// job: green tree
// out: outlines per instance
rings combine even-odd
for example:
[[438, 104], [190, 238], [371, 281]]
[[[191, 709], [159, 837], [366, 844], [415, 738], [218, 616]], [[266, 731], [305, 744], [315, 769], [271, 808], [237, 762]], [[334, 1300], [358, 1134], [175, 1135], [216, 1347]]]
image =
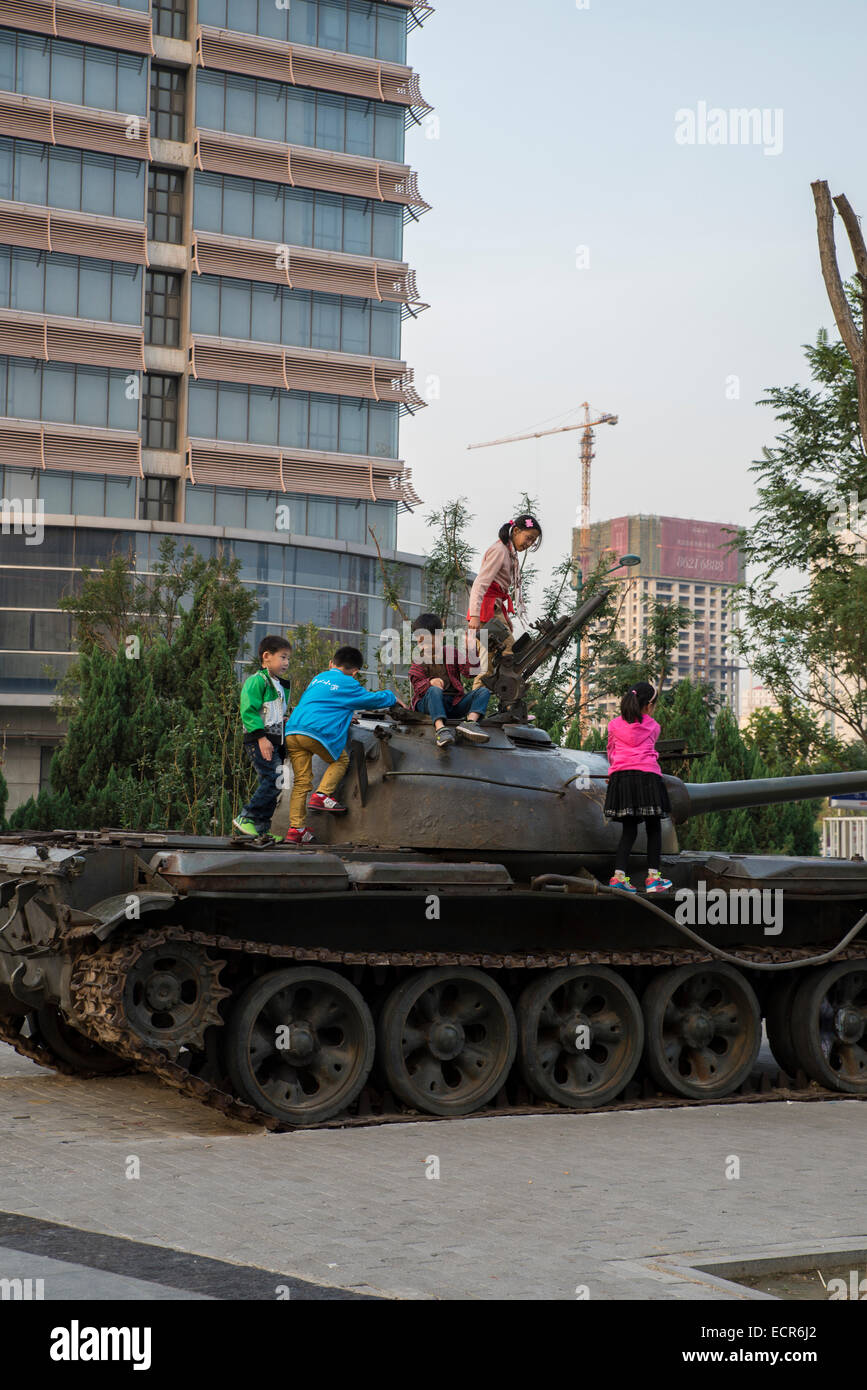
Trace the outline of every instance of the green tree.
[[[335, 651], [334, 641], [326, 637], [312, 621], [300, 625], [287, 634], [292, 646], [289, 667], [289, 677], [291, 684], [291, 699], [293, 706], [297, 704], [313, 677], [328, 668]], [[251, 665], [251, 672], [258, 668], [258, 660], [255, 665]]]
[[[735, 646], [784, 707], [798, 704], [820, 715], [830, 710], [860, 740], [867, 744], [867, 626], [862, 619], [867, 606], [867, 572], [862, 547], [867, 534], [864, 500], [867, 496], [867, 459], [859, 430], [857, 381], [847, 349], [821, 329], [814, 345], [804, 347], [810, 374], [809, 385], [770, 389], [760, 404], [771, 406], [781, 427], [774, 446], [767, 448], [751, 470], [757, 475], [758, 499], [752, 525], [738, 532], [737, 543], [755, 576], [737, 592], [734, 605], [744, 621], [735, 634]], [[861, 291], [849, 286], [849, 305], [860, 334], [862, 325]]]
[[120, 556], [110, 560], [101, 575], [86, 571], [81, 593], [60, 603], [73, 613], [78, 657], [60, 689], [58, 707], [68, 720], [68, 732], [51, 763], [51, 787], [16, 813], [21, 825], [46, 829], [65, 824], [83, 828], [171, 828], [205, 834], [227, 834], [234, 813], [248, 794], [253, 775], [242, 745], [243, 733], [238, 716], [239, 686], [236, 665], [256, 609], [256, 597], [239, 582], [239, 562], [222, 554], [207, 559], [165, 538], [154, 577], [145, 584]]
[[[678, 643], [680, 632], [693, 621], [694, 615], [687, 607], [657, 599], [644, 599], [646, 617], [641, 647], [636, 652], [612, 637], [605, 654], [605, 666], [599, 677], [599, 691], [606, 696], [619, 696], [632, 685], [639, 681], [645, 681], [661, 689], [670, 670], [672, 654]], [[659, 701], [664, 702], [664, 694]]]
[[779, 775], [785, 775], [793, 770], [807, 771], [856, 769], [867, 764], [867, 747], [857, 742], [846, 743], [830, 734], [815, 712], [799, 702], [787, 700], [779, 711], [768, 708], [755, 710], [743, 731], [745, 742], [761, 754], [767, 764], [778, 766], [782, 769]]
[[465, 615], [468, 606], [471, 586], [469, 578], [474, 550], [466, 533], [474, 517], [468, 510], [466, 498], [458, 498], [431, 512], [424, 519], [433, 537], [431, 548], [426, 557], [423, 574], [427, 603], [431, 611], [442, 616], [447, 624], [456, 610]]

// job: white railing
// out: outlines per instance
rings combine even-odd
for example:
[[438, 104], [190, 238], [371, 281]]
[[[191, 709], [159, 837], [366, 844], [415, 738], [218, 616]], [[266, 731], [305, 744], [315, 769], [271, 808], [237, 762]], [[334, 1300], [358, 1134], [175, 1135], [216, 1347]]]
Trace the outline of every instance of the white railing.
[[822, 822], [822, 855], [826, 857], [850, 859], [857, 854], [867, 861], [867, 816], [826, 817]]

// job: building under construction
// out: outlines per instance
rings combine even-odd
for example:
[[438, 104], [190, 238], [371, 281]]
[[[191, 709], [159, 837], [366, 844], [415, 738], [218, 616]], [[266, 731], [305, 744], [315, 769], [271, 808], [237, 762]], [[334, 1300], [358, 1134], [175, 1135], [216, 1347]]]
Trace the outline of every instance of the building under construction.
[[[591, 524], [583, 568], [585, 577], [592, 572], [601, 556], [612, 551], [615, 557], [630, 553], [641, 556], [640, 568], [614, 572], [625, 579], [623, 602], [615, 632], [633, 655], [641, 655], [650, 605], [653, 599], [680, 604], [692, 610], [695, 622], [681, 630], [665, 688], [684, 678], [707, 681], [737, 716], [739, 710], [738, 661], [730, 643], [734, 622], [728, 605], [734, 587], [743, 579], [744, 567], [740, 553], [728, 550], [734, 525], [662, 516], [624, 516]], [[581, 534], [577, 527], [573, 534], [573, 555], [580, 562]], [[616, 713], [616, 699], [605, 703], [605, 718]]]

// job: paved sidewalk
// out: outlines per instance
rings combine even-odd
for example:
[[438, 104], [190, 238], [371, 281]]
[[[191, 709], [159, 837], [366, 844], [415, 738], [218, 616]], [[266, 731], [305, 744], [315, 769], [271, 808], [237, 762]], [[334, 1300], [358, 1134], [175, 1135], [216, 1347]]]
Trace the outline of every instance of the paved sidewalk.
[[[79, 1081], [46, 1072], [0, 1047], [0, 1207], [11, 1212], [363, 1293], [415, 1298], [572, 1300], [583, 1285], [592, 1299], [724, 1299], [744, 1297], [700, 1274], [672, 1268], [719, 1259], [867, 1245], [867, 1105], [856, 1101], [731, 1105], [689, 1110], [494, 1118], [270, 1135], [225, 1120], [141, 1077]], [[740, 1160], [740, 1178], [725, 1178], [733, 1156]], [[140, 1160], [140, 1178], [128, 1179], [129, 1158]], [[439, 1179], [427, 1178], [433, 1156], [439, 1160]]]

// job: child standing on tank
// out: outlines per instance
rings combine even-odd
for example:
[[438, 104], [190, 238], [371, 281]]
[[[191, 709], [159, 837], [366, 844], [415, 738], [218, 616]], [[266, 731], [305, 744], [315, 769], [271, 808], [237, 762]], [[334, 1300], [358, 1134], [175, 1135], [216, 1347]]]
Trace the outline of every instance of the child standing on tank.
[[647, 682], [637, 682], [622, 698], [620, 716], [610, 721], [608, 728], [609, 781], [604, 810], [605, 818], [622, 822], [622, 834], [610, 887], [630, 893], [638, 892], [628, 876], [628, 863], [641, 823], [645, 822], [647, 842], [647, 873], [645, 887], [648, 893], [664, 892], [672, 887], [671, 881], [661, 876], [661, 818], [670, 814], [669, 798], [661, 775], [656, 747], [661, 728], [652, 715], [657, 696], [655, 688]]
[[[471, 590], [467, 619], [471, 633], [483, 628], [488, 630], [490, 644], [505, 654], [511, 652], [515, 641], [511, 618], [514, 613], [524, 622], [526, 615], [521, 580], [520, 552], [538, 549], [542, 539], [542, 529], [536, 518], [528, 514], [523, 514], [500, 527], [497, 541], [485, 552]], [[482, 671], [472, 684], [474, 692], [482, 687]]]
[[243, 683], [240, 700], [240, 715], [244, 729], [244, 747], [258, 775], [258, 785], [252, 797], [232, 823], [242, 836], [268, 835], [281, 788], [281, 776], [285, 749], [284, 728], [288, 707], [290, 684], [288, 673], [291, 645], [284, 636], [268, 635], [262, 639], [258, 648], [261, 669]]

